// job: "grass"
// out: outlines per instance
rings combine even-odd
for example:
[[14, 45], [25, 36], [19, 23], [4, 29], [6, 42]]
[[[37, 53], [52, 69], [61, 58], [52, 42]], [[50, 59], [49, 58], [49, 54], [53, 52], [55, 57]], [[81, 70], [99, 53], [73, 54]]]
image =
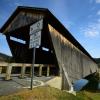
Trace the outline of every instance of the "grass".
[[86, 91], [82, 91], [77, 93], [77, 97], [79, 98], [83, 97], [83, 98], [79, 100], [100, 100], [100, 92], [94, 92]]
[[31, 92], [31, 90], [25, 90], [18, 93], [12, 94], [13, 95], [4, 96], [0, 97], [0, 100], [77, 100], [74, 95], [67, 93], [64, 91], [59, 90], [54, 88], [48, 87], [36, 87], [38, 88], [34, 88]]
[[96, 93], [84, 91], [78, 92], [76, 96], [75, 96], [64, 91], [59, 90], [54, 88], [48, 87], [44, 86], [46, 87], [39, 87], [35, 88], [31, 91], [32, 90], [24, 90], [14, 94], [6, 96], [2, 96], [1, 95], [0, 100], [100, 100], [100, 93]]

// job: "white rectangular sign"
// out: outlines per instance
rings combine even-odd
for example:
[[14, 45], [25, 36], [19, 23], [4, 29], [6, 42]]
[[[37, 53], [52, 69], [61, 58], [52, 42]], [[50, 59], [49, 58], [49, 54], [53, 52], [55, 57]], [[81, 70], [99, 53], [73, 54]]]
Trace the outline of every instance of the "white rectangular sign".
[[32, 34], [39, 31], [43, 29], [43, 19], [41, 19], [41, 20], [30, 26], [30, 34]]
[[39, 47], [41, 44], [41, 31], [34, 33], [30, 35], [30, 43], [29, 48], [34, 48], [32, 47], [38, 48], [39, 48]]
[[32, 47], [36, 48], [40, 48], [39, 47], [41, 44], [41, 31], [43, 28], [43, 19], [41, 19], [41, 20], [30, 26], [30, 41], [29, 48], [34, 48]]

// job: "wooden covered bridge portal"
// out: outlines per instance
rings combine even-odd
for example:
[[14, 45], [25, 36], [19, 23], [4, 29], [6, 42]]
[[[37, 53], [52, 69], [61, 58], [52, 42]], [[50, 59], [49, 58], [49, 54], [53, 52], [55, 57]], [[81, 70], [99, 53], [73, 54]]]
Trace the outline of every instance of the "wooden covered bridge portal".
[[37, 49], [36, 50], [36, 64], [43, 64], [52, 65], [54, 66], [52, 72], [57, 75], [60, 75], [62, 78], [62, 88], [65, 89], [69, 89], [72, 85], [73, 82], [77, 80], [87, 76], [98, 71], [97, 66], [95, 62], [92, 58], [88, 53], [79, 43], [68, 31], [55, 17], [48, 9], [41, 8], [25, 7], [22, 6], [18, 7], [8, 20], [1, 29], [0, 32], [4, 34], [5, 35], [11, 51], [13, 56], [14, 61], [17, 63], [24, 63], [31, 64], [32, 62], [32, 55], [33, 49], [29, 49], [29, 43], [30, 37], [29, 33], [30, 29], [30, 25], [31, 25], [42, 19], [43, 19], [43, 28], [41, 31], [41, 46]]

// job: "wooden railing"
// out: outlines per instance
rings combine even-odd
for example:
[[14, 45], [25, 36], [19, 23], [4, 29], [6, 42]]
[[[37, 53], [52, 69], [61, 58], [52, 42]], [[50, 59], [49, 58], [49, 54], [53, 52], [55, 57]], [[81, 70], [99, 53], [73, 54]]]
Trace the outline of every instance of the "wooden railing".
[[[32, 67], [32, 64], [18, 63], [9, 63], [4, 62], [0, 63], [0, 75], [2, 72], [2, 68], [5, 67], [6, 67], [5, 80], [10, 80], [11, 78], [11, 74], [13, 66], [14, 67], [21, 67], [21, 73], [20, 77], [23, 78], [24, 78], [25, 72], [26, 67]], [[49, 76], [50, 71], [50, 67], [55, 67], [52, 65], [44, 64], [46, 65], [42, 64], [34, 64], [34, 67], [39, 67], [39, 76], [42, 76], [42, 67], [47, 67], [47, 76]], [[31, 70], [30, 72], [30, 77], [31, 75]]]

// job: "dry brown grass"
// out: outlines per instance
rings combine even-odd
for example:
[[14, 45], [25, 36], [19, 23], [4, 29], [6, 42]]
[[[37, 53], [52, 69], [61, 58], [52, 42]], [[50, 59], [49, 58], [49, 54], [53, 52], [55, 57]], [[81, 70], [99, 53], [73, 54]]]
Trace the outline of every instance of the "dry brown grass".
[[11, 95], [5, 96], [0, 97], [0, 100], [100, 100], [100, 92], [95, 93], [95, 92], [82, 91], [77, 93], [77, 96], [75, 96], [64, 91], [59, 90], [54, 88], [48, 87], [44, 86], [46, 87], [39, 87], [35, 88], [32, 90], [24, 89], [21, 91], [17, 93]]
[[[4, 96], [0, 97], [0, 100], [76, 100], [74, 95], [64, 92], [54, 88], [48, 87], [37, 87], [39, 88], [35, 88], [31, 91], [32, 90], [25, 90], [21, 91], [18, 93], [13, 94], [8, 96]], [[74, 98], [74, 99], [68, 99], [70, 98]]]

